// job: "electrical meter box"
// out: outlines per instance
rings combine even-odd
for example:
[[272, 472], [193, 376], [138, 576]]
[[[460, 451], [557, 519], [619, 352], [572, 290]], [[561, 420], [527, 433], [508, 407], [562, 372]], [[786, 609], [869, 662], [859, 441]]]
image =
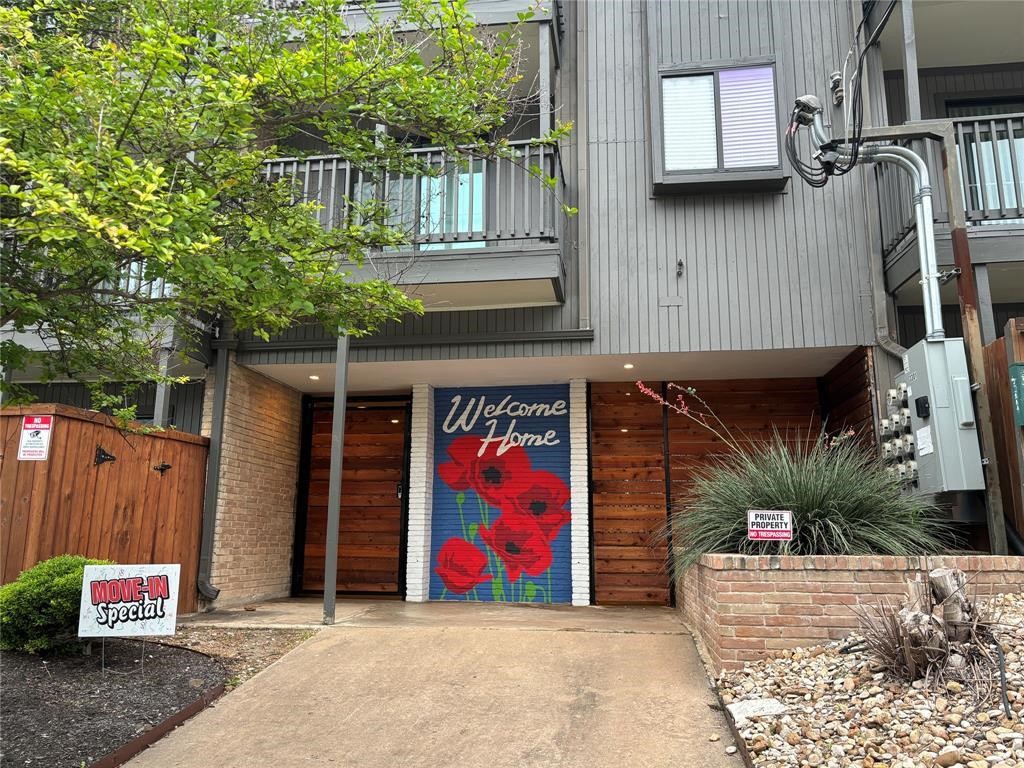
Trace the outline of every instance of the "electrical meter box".
[[[981, 490], [985, 487], [978, 432], [963, 338], [948, 338], [936, 341], [921, 340], [903, 354], [903, 370], [895, 377], [897, 388], [889, 393], [890, 431], [897, 430], [902, 434], [889, 436], [889, 440], [900, 438], [903, 444], [899, 458], [911, 466], [899, 474], [921, 491], [931, 493]], [[894, 445], [890, 452], [897, 453]]]

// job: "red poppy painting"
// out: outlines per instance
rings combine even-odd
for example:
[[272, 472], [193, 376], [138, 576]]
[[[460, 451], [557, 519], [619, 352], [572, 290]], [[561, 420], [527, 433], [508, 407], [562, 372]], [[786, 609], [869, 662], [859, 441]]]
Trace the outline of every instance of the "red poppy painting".
[[562, 384], [538, 387], [436, 390], [435, 437], [437, 453], [431, 528], [432, 544], [430, 598], [514, 602], [569, 602], [571, 598], [570, 544], [568, 531], [571, 520], [569, 486], [568, 387]]
[[489, 563], [489, 557], [477, 547], [462, 539], [452, 538], [443, 545], [438, 556], [438, 566], [436, 571], [449, 591], [455, 594], [464, 594], [493, 578], [493, 574], [485, 573]]
[[510, 509], [521, 515], [533, 519], [548, 541], [553, 540], [571, 517], [568, 507], [570, 496], [569, 490], [565, 482], [555, 474], [545, 471], [535, 471], [530, 474], [517, 490], [509, 495]]
[[524, 571], [528, 576], [539, 576], [552, 565], [552, 553], [548, 540], [532, 518], [512, 513], [504, 513], [488, 528], [482, 526], [479, 530], [480, 537], [493, 551], [502, 562], [510, 582], [516, 582]]
[[494, 443], [485, 444], [481, 438], [467, 436], [455, 439], [447, 451], [452, 461], [438, 466], [438, 475], [454, 490], [463, 491], [471, 489], [477, 493], [490, 505], [500, 507], [506, 502], [509, 491], [517, 486], [530, 471], [530, 462], [525, 450], [520, 447], [512, 447], [499, 455], [498, 448]]

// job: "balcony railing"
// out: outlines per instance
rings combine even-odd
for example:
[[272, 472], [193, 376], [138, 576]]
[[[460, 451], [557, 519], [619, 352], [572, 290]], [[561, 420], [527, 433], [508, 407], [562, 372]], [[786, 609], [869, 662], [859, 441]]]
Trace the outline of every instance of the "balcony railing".
[[[1024, 113], [1005, 115], [960, 118], [953, 120], [966, 216], [969, 226], [1024, 224]], [[874, 170], [878, 193], [882, 253], [888, 254], [914, 229], [914, 220], [911, 183], [905, 172], [891, 165], [877, 164]], [[935, 218], [937, 222], [948, 222], [948, 207], [942, 178], [940, 149], [935, 142], [926, 142], [926, 159], [931, 170]]]
[[514, 159], [501, 159], [454, 157], [437, 147], [411, 150], [426, 166], [438, 169], [438, 175], [389, 174], [377, 179], [337, 155], [276, 159], [265, 163], [265, 176], [271, 180], [291, 179], [294, 201], [319, 203], [319, 222], [326, 228], [340, 227], [351, 221], [359, 204], [373, 199], [385, 202], [391, 213], [389, 224], [403, 229], [414, 251], [517, 246], [557, 241], [561, 209], [557, 197], [530, 170], [539, 168], [546, 176], [558, 179], [560, 191], [563, 180], [557, 147], [520, 141], [511, 143], [517, 155]]

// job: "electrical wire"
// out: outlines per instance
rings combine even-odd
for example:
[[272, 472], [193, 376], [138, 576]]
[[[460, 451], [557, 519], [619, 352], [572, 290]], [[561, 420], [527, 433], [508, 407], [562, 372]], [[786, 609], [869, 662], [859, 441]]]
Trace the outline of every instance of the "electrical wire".
[[828, 180], [828, 175], [823, 167], [812, 165], [803, 161], [799, 156], [796, 140], [800, 126], [796, 119], [799, 110], [794, 109], [791, 115], [790, 121], [786, 131], [784, 144], [787, 156], [793, 168], [802, 179], [812, 187], [824, 187]]
[[[846, 76], [849, 63], [855, 52], [859, 56], [861, 50], [860, 45], [860, 37], [866, 23], [872, 12], [877, 0], [864, 0], [861, 15], [861, 19], [855, 30], [853, 41], [844, 60], [841, 72], [841, 81], [845, 94], [852, 93], [852, 80], [848, 81]], [[843, 111], [844, 123], [844, 135], [848, 135], [851, 122], [850, 112], [849, 108], [852, 102], [850, 98], [845, 98]], [[853, 21], [853, 3], [849, 7], [851, 26]]]
[[[861, 20], [855, 31], [853, 42], [844, 62], [841, 75], [850, 108], [844, 107], [844, 127], [850, 154], [844, 159], [836, 162], [828, 168], [821, 164], [816, 165], [805, 162], [800, 158], [797, 140], [800, 125], [797, 119], [798, 109], [793, 109], [784, 142], [788, 159], [799, 176], [812, 187], [824, 187], [832, 175], [840, 176], [849, 173], [857, 164], [863, 139], [864, 106], [863, 97], [863, 76], [865, 61], [870, 49], [878, 41], [899, 0], [890, 0], [877, 25], [863, 43], [863, 47], [859, 46], [860, 37], [877, 0], [867, 0]], [[856, 49], [856, 65], [847, 89], [845, 81], [846, 71], [849, 61]]]
[[877, 41], [892, 15], [898, 0], [890, 0], [878, 24], [865, 42], [858, 57], [856, 69], [851, 79], [851, 85], [853, 100], [851, 107], [851, 118], [853, 125], [853, 134], [849, 137], [850, 147], [850, 157], [848, 161], [836, 164], [834, 175], [843, 175], [853, 170], [858, 160], [862, 141], [864, 114], [863, 105], [863, 84], [864, 62], [871, 48]]

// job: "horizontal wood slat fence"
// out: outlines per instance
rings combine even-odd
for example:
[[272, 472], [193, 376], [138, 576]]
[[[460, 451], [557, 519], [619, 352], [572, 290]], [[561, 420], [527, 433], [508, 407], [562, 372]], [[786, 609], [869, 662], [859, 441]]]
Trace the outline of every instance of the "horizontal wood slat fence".
[[[667, 521], [670, 506], [691, 490], [693, 471], [727, 448], [721, 438], [686, 417], [666, 409], [640, 392], [632, 382], [591, 383], [591, 459], [595, 597], [597, 604], [669, 604], [671, 599]], [[683, 388], [691, 385], [739, 443], [769, 439], [775, 429], [796, 442], [817, 434], [822, 422], [819, 380], [811, 378], [677, 382]], [[854, 378], [868, 375], [868, 365], [850, 359], [841, 380], [844, 384], [844, 403], [855, 403], [847, 412], [856, 413], [870, 386], [863, 377], [858, 391]], [[690, 409], [704, 411], [704, 406], [684, 394]], [[667, 399], [674, 401], [681, 390], [667, 389]], [[656, 391], [662, 391], [662, 382], [647, 382]]]
[[851, 429], [865, 445], [875, 445], [876, 399], [873, 383], [875, 379], [873, 349], [868, 347], [859, 347], [853, 351], [822, 378], [823, 387], [827, 410], [829, 432]]
[[[180, 563], [181, 569], [178, 612], [187, 613], [197, 610], [196, 585], [208, 438], [172, 431], [149, 434], [122, 433], [104, 414], [61, 405], [37, 404], [0, 410], [0, 532], [1, 573], [3, 584], [15, 580], [21, 571], [58, 554], [77, 554], [124, 563]], [[25, 415], [53, 415], [54, 421], [48, 460], [23, 462], [17, 459], [22, 419]], [[97, 446], [117, 459], [95, 465]], [[163, 472], [154, 468], [167, 465]]]
[[[591, 383], [590, 388], [590, 447], [592, 502], [594, 595], [597, 604], [670, 604], [671, 598], [667, 514], [692, 489], [694, 471], [727, 448], [721, 438], [687, 417], [668, 410], [640, 392], [633, 382]], [[872, 350], [861, 346], [853, 350], [822, 377], [677, 381], [680, 390], [662, 382], [646, 382], [672, 402], [681, 394], [692, 411], [712, 410], [739, 444], [768, 440], [776, 430], [793, 443], [815, 437], [821, 428], [824, 415], [830, 433], [853, 428], [867, 444], [874, 444], [875, 398]], [[684, 391], [691, 385], [705, 405]]]

